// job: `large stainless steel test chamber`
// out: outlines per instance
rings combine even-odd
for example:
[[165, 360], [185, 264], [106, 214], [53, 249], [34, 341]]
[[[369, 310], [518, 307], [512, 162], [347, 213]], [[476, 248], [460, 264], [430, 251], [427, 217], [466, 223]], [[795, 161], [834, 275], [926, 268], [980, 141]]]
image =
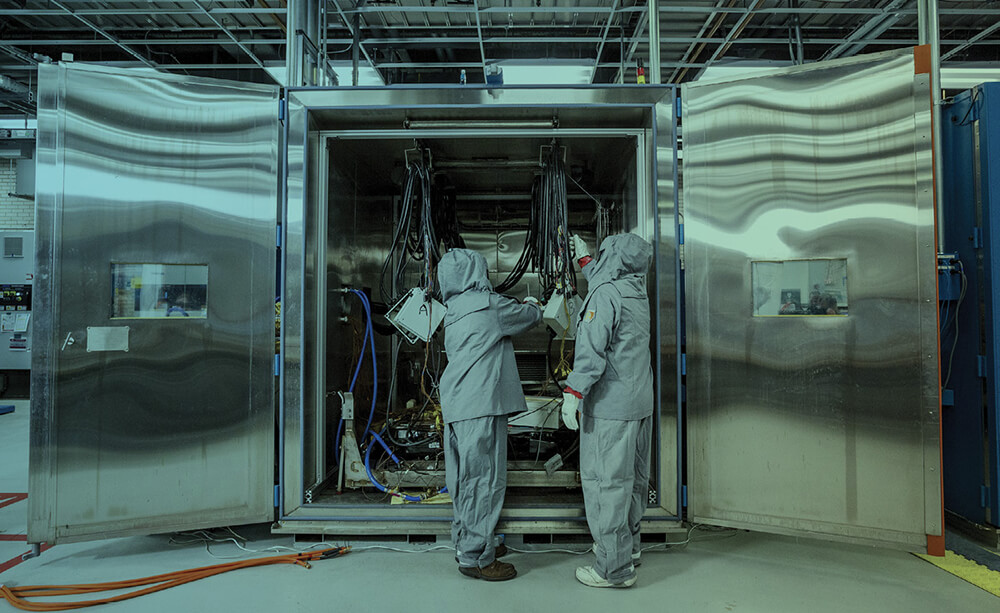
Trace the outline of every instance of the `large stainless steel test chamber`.
[[[934, 259], [928, 85], [908, 51], [817, 65], [735, 82], [685, 88], [684, 163], [687, 288], [687, 360], [679, 310], [682, 226], [678, 223], [675, 89], [666, 87], [287, 89], [63, 64], [41, 67], [39, 100], [38, 257], [29, 540], [54, 542], [272, 520], [277, 531], [352, 534], [445, 533], [450, 506], [378, 505], [333, 500], [314, 489], [322, 484], [324, 401], [341, 365], [327, 356], [339, 311], [330, 289], [353, 283], [378, 256], [364, 247], [375, 222], [362, 208], [327, 205], [344, 195], [333, 178], [349, 151], [363, 152], [370, 143], [420, 138], [446, 139], [459, 150], [475, 142], [518, 144], [558, 136], [595, 151], [611, 140], [624, 155], [629, 210], [623, 227], [649, 238], [657, 248], [650, 293], [656, 310], [657, 436], [648, 530], [662, 532], [675, 527], [685, 511], [698, 521], [920, 548], [926, 535], [940, 534], [934, 366]], [[757, 265], [812, 260], [844, 273], [843, 313], [827, 317], [762, 317], [770, 298], [751, 281]], [[505, 507], [502, 530], [521, 532], [586, 531], [581, 499], [521, 497]], [[188, 306], [174, 317], [153, 317], [141, 298], [150, 273], [164, 278], [162, 294]], [[273, 299], [282, 298], [279, 356], [275, 354]]]

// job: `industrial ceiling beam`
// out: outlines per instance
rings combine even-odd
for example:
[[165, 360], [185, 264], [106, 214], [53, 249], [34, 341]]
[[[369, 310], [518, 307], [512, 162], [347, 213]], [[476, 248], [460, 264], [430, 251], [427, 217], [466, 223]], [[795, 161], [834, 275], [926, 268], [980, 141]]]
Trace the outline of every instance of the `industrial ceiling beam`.
[[[384, 77], [378, 69], [375, 64], [364, 45], [360, 40], [360, 30], [356, 31], [348, 17], [346, 12], [342, 9], [338, 0], [332, 0], [341, 19], [351, 36], [351, 40], [347, 42], [353, 43], [356, 37], [358, 40], [358, 46], [362, 54], [365, 58], [369, 65], [376, 73], [383, 84], [387, 82]], [[329, 43], [334, 41], [327, 41]]]
[[[568, 31], [591, 30], [595, 27], [593, 23], [545, 23], [525, 22], [512, 25], [500, 24], [494, 29], [530, 31], [535, 30]], [[226, 25], [230, 30], [236, 32], [248, 31], [253, 32], [260, 32], [272, 30], [280, 30], [285, 31], [284, 24], [279, 22], [281, 25], [265, 23], [263, 25], [235, 23]], [[58, 32], [62, 33], [93, 32], [88, 27], [47, 26], [35, 25], [30, 28], [32, 32]], [[214, 32], [218, 29], [213, 25], [204, 25], [193, 23], [169, 28], [171, 34], [194, 32]], [[442, 26], [438, 24], [425, 25], [413, 24], [406, 26], [396, 24], [391, 27], [392, 30], [405, 32], [414, 31], [431, 30], [437, 33], [442, 32]], [[127, 31], [135, 32], [136, 28], [119, 23], [106, 23], [101, 26], [108, 32]], [[785, 31], [788, 26], [763, 23], [756, 27], [763, 30]], [[802, 31], [832, 31], [838, 29], [830, 26], [804, 26]], [[683, 25], [696, 26], [693, 20], [680, 25], [676, 22], [671, 22], [669, 30], [687, 29]], [[382, 30], [382, 26], [374, 27], [363, 25], [362, 30]], [[456, 30], [471, 29], [475, 27], [456, 26], [448, 28]], [[644, 13], [639, 16], [644, 25], [649, 15]], [[897, 27], [894, 29], [911, 31], [914, 27]], [[328, 29], [339, 30], [339, 26], [332, 26]], [[145, 31], [149, 27], [140, 27], [139, 30]], [[976, 30], [971, 27], [964, 27], [965, 30]], [[617, 13], [622, 14], [621, 8]]]
[[620, 83], [624, 83], [624, 77], [623, 70], [631, 64], [635, 53], [640, 43], [647, 39], [640, 36], [645, 29], [648, 22], [649, 15], [647, 11], [641, 15], [633, 32], [624, 61], [624, 68], [620, 65], [614, 81]]
[[[711, 25], [712, 21], [719, 15], [719, 11], [713, 11], [708, 16], [696, 35], [695, 39], [701, 39]], [[699, 40], [692, 40], [689, 46], [685, 51], [680, 62], [686, 61], [691, 55], [696, 45], [705, 41]], [[678, 73], [678, 68], [675, 67], [666, 83], [674, 83]], [[718, 0], [714, 8], [720, 9], [727, 0]]]
[[[715, 11], [731, 14], [745, 15], [751, 12], [762, 15], [772, 14], [779, 15], [800, 14], [813, 15], [817, 14], [840, 15], [852, 14], [865, 15], [880, 15], [883, 9], [876, 8], [840, 6], [835, 8], [771, 7], [752, 9], [741, 6], [734, 6], [717, 9], [710, 5], [694, 6], [664, 5], [660, 7], [660, 13], [703, 14]], [[485, 7], [480, 10], [484, 14], [603, 14], [607, 12], [606, 8], [598, 6], [585, 7], [565, 6], [535, 6], [507, 6]], [[405, 6], [384, 4], [386, 5], [371, 5], [355, 10], [362, 13], [429, 13], [472, 14], [476, 10], [471, 6]], [[966, 9], [940, 9], [939, 14], [956, 15], [1000, 15], [1000, 9], [970, 8]], [[645, 12], [647, 8], [645, 4], [619, 8], [620, 13]], [[900, 12], [905, 15], [918, 15], [917, 9], [905, 9]]]
[[[852, 15], [882, 15], [882, 8], [839, 6], [835, 8], [820, 7], [810, 8], [786, 7], [759, 8], [755, 12], [759, 14]], [[78, 8], [73, 10], [74, 14], [82, 16], [153, 15], [195, 15], [201, 12], [196, 8], [137, 8], [124, 7], [109, 9]], [[604, 14], [608, 10], [603, 7], [580, 7], [566, 6], [538, 7], [532, 6], [510, 7], [482, 7], [482, 13], [519, 14]], [[420, 13], [452, 15], [475, 12], [470, 7], [458, 6], [412, 6], [382, 5], [367, 7], [358, 11], [364, 13]], [[675, 14], [705, 14], [713, 12], [721, 12], [729, 14], [744, 14], [748, 12], [748, 8], [736, 6], [717, 9], [712, 6], [681, 6], [661, 5], [659, 12]], [[210, 7], [212, 14], [244, 14], [249, 15], [286, 14], [286, 7], [262, 8], [258, 7]], [[26, 9], [0, 9], [0, 16], [34, 17], [57, 16], [65, 14], [61, 9]], [[960, 9], [940, 9], [938, 14], [965, 16], [1000, 16], [1000, 9], [980, 8], [964, 8]], [[645, 5], [619, 8], [619, 13], [646, 12]], [[903, 15], [918, 15], [917, 9], [904, 9], [899, 12]]]
[[[364, 38], [362, 46], [405, 45], [426, 45], [459, 44], [478, 45], [478, 37], [406, 37]], [[523, 36], [519, 37], [497, 36], [484, 38], [483, 43], [493, 45], [518, 45], [535, 43], [562, 44], [578, 43], [582, 45], [598, 44], [602, 39], [598, 37]], [[99, 46], [116, 45], [111, 41], [96, 39], [75, 40], [69, 39], [11, 39], [2, 41], [4, 45], [14, 45], [26, 47], [43, 46]], [[125, 44], [169, 46], [182, 46], [229, 45], [231, 40], [223, 38], [201, 38], [186, 39], [122, 39], [118, 42]], [[661, 37], [661, 44], [684, 44], [693, 43], [722, 44], [728, 42], [726, 37], [701, 37], [693, 35], [683, 36]], [[868, 38], [854, 41], [860, 45], [911, 46], [919, 44], [919, 38]], [[728, 40], [733, 44], [774, 45], [787, 46], [787, 38], [748, 37]], [[980, 46], [1000, 45], [1000, 41], [986, 40], [977, 36], [976, 40], [968, 39], [943, 39], [940, 44], [947, 45]], [[269, 45], [280, 46], [288, 43], [284, 38], [244, 38], [239, 40], [242, 45]], [[842, 38], [812, 37], [803, 39], [802, 43], [808, 45], [829, 46], [843, 42]], [[635, 47], [648, 42], [648, 36], [625, 37], [626, 42]], [[353, 38], [329, 38], [328, 43], [335, 45], [351, 45]], [[630, 49], [633, 55], [638, 49]], [[627, 57], [626, 64], [632, 58]]]
[[[481, 66], [481, 62], [392, 62], [388, 61], [379, 63], [376, 67], [391, 69], [422, 68], [438, 70], [445, 68], [466, 68], [475, 69]], [[182, 63], [161, 66], [160, 70], [168, 72], [173, 71], [196, 70], [236, 70], [259, 69], [256, 65], [248, 63]], [[111, 61], [109, 62], [95, 62], [91, 64], [111, 67], [130, 68], [142, 66], [139, 61]], [[28, 70], [26, 66], [18, 64], [6, 65], [0, 64], [0, 71], [7, 72], [14, 72]], [[269, 67], [281, 67], [285, 65], [284, 61], [278, 61], [264, 60], [265, 65]], [[602, 62], [599, 68], [617, 68], [620, 64], [616, 62]], [[698, 68], [705, 67], [704, 63], [689, 63], [682, 66], [692, 68]], [[669, 68], [677, 66], [678, 62], [662, 62], [663, 67]]]
[[[726, 20], [727, 15], [720, 10], [716, 14], [715, 22], [707, 33], [708, 37], [713, 37]], [[702, 42], [690, 55], [686, 54], [682, 58], [682, 62], [687, 62], [689, 57], [692, 59], [697, 59], [708, 44]], [[681, 83], [689, 70], [686, 66], [678, 72], [676, 68], [672, 73], [672, 82]], [[727, 6], [732, 6], [736, 0], [728, 0]], [[717, 5], [720, 9], [724, 8], [721, 3]], [[705, 23], [706, 27], [710, 20]]]
[[[123, 7], [102, 9], [86, 8], [73, 9], [74, 15], [89, 16], [106, 16], [129, 15], [147, 16], [154, 15], [193, 15], [201, 13], [196, 9], [172, 8], [142, 8]], [[286, 8], [280, 8], [210, 7], [210, 11], [215, 14], [285, 14]], [[0, 9], [0, 15], [7, 15], [29, 17], [60, 16], [65, 14], [63, 10], [53, 9]]]
[[159, 69], [158, 65], [154, 62], [120, 41], [115, 37], [84, 17], [77, 14], [64, 4], [56, 0], [48, 0], [54, 5], [62, 9], [67, 13], [116, 45], [121, 48], [147, 66], [154, 69]]
[[202, 3], [196, 0], [195, 5], [200, 8], [204, 15], [216, 25], [220, 29], [245, 53], [263, 70], [265, 67], [262, 61], [249, 48], [239, 41], [235, 35], [223, 24], [215, 18]]
[[857, 41], [866, 38], [877, 38], [886, 30], [898, 21], [903, 16], [897, 11], [911, 0], [892, 0], [883, 7], [884, 14], [873, 16], [856, 28], [844, 41], [824, 54], [823, 59], [835, 59], [839, 57], [853, 55], [862, 49], [865, 45]]
[[753, 0], [748, 8], [748, 11], [739, 18], [735, 26], [729, 32], [726, 36], [725, 42], [717, 47], [706, 63], [706, 67], [709, 66], [724, 54], [731, 46], [733, 41], [739, 36], [755, 15], [754, 9], [760, 6], [763, 0]]
[[947, 60], [959, 52], [977, 43], [999, 29], [1000, 29], [1000, 20], [985, 29], [965, 42], [957, 45], [941, 56], [941, 61]]
[[478, 0], [474, 0], [475, 15], [477, 32], [478, 36], [478, 41], [481, 59], [484, 83], [487, 81], [487, 63], [483, 38], [482, 28], [479, 5], [478, 4]]
[[594, 83], [598, 68], [611, 26], [615, 16], [619, 0], [613, 0], [604, 28], [602, 36], [600, 37], [593, 68], [589, 78], [589, 83]]

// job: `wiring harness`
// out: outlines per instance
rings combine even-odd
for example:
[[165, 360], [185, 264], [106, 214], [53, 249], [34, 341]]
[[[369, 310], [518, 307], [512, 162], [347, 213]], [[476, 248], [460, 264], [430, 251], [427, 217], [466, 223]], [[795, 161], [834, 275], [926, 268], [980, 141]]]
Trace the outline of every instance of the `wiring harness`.
[[447, 183], [447, 177], [433, 175], [431, 150], [417, 146], [406, 151], [406, 169], [398, 219], [387, 256], [383, 264], [380, 276], [380, 290], [383, 301], [387, 304], [396, 304], [404, 295], [406, 266], [410, 261], [423, 262], [422, 271], [418, 286], [432, 289], [436, 264], [440, 259], [442, 246], [446, 249], [466, 246], [459, 232], [455, 203], [454, 191]]
[[505, 293], [517, 285], [529, 269], [537, 271], [545, 296], [556, 290], [569, 294], [575, 291], [576, 279], [568, 243], [567, 176], [564, 154], [566, 149], [553, 140], [551, 145], [542, 147], [540, 154], [540, 172], [532, 185], [528, 227], [523, 250], [511, 272], [495, 289], [500, 293]]
[[542, 169], [538, 191], [538, 222], [537, 243], [534, 254], [534, 263], [542, 286], [546, 291], [557, 290], [567, 294], [573, 293], [576, 284], [576, 280], [569, 247], [566, 177], [566, 169], [563, 157], [566, 148], [559, 147], [557, 141], [553, 141], [552, 146], [542, 148], [541, 161]]

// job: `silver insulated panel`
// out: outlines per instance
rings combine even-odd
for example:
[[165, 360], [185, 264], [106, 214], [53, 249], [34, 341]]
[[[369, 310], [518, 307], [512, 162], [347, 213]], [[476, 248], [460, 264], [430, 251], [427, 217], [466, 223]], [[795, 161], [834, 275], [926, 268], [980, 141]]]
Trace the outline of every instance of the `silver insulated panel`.
[[128, 534], [161, 532], [268, 520], [273, 516], [274, 256], [277, 189], [277, 89], [263, 86], [63, 64], [40, 66], [38, 135], [36, 304], [32, 380], [29, 541], [51, 543]]
[[[683, 90], [688, 408], [689, 512], [694, 521], [922, 548], [928, 535], [941, 534], [935, 250], [929, 84], [925, 75], [916, 75], [912, 49], [721, 83], [692, 84]], [[797, 280], [788, 272], [811, 266], [820, 272]], [[773, 265], [784, 262], [785, 276], [776, 280]], [[831, 301], [816, 315], [816, 302]]]

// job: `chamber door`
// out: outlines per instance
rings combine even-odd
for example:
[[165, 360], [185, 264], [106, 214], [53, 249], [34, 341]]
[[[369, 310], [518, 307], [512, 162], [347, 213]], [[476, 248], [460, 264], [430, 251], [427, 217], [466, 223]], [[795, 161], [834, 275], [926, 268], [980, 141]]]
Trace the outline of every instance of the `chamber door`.
[[259, 85], [65, 64], [40, 66], [37, 179], [37, 253], [29, 495], [29, 541], [49, 543], [263, 521], [273, 519], [275, 245], [277, 200], [278, 88]]
[[936, 272], [930, 93], [921, 48], [798, 67], [759, 77], [686, 86], [683, 95], [686, 281], [689, 517], [698, 522], [922, 549], [939, 542], [942, 526], [937, 344]]

